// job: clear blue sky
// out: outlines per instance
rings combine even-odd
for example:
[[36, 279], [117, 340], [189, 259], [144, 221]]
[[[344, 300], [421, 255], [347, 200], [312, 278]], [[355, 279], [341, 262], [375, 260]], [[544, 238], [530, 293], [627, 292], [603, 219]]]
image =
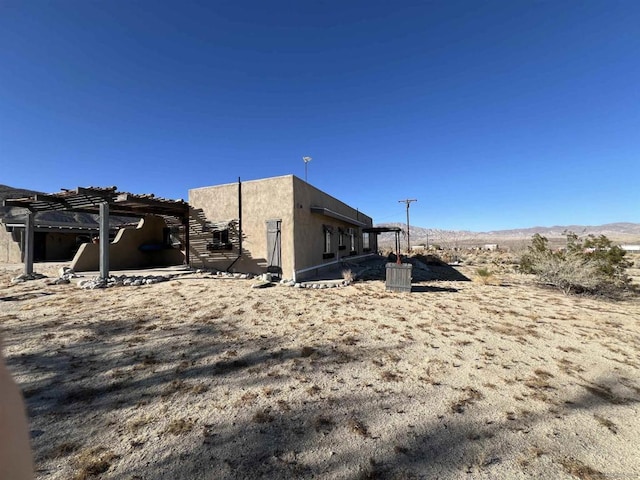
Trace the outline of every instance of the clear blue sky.
[[636, 1], [336, 1], [88, 1], [0, 0], [0, 183], [49, 192], [80, 186], [117, 186], [123, 191], [186, 199], [190, 188], [289, 174], [304, 178], [303, 156], [311, 156], [308, 182], [372, 216], [376, 223], [405, 221], [405, 206], [397, 201], [412, 197], [411, 224], [430, 228], [484, 230], [560, 224], [597, 224], [620, 221], [640, 222], [640, 3]]

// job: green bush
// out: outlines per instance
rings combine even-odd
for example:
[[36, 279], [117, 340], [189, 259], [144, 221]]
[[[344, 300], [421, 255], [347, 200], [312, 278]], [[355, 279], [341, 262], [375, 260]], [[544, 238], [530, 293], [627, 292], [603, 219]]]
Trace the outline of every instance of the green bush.
[[597, 236], [590, 235], [584, 238], [579, 238], [575, 233], [570, 232], [566, 234], [566, 247], [558, 250], [553, 250], [549, 247], [547, 238], [538, 234], [534, 235], [531, 244], [520, 259], [520, 272], [534, 274], [544, 283], [558, 288], [567, 293], [587, 293], [611, 295], [630, 288], [630, 279], [626, 273], [626, 269], [631, 265], [624, 259], [626, 252], [612, 242], [604, 235]]
[[474, 280], [482, 284], [486, 285], [495, 282], [495, 277], [492, 271], [484, 267], [480, 267], [475, 270], [476, 274]]

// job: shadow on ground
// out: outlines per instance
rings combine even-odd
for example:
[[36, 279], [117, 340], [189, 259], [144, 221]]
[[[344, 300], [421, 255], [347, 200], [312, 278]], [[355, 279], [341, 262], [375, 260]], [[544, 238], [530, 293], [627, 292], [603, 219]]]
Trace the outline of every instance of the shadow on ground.
[[442, 292], [455, 293], [459, 291], [459, 290], [455, 288], [443, 287], [423, 285], [412, 285], [411, 292], [422, 293], [437, 293], [435, 292], [442, 293]]
[[[441, 281], [471, 281], [453, 266], [446, 264], [436, 257], [432, 256], [415, 255], [410, 257], [405, 256], [401, 256], [401, 263], [410, 263], [412, 266], [412, 282]], [[345, 260], [341, 270], [349, 269], [355, 274], [357, 279], [364, 281], [385, 281], [386, 277], [386, 267], [387, 263], [397, 263], [397, 257], [391, 253], [388, 257], [380, 256], [375, 256], [358, 263], [351, 264]]]

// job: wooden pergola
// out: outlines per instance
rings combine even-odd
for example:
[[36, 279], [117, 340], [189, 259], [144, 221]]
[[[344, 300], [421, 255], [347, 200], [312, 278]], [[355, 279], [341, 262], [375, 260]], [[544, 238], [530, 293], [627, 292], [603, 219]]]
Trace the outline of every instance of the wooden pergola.
[[79, 187], [73, 190], [63, 189], [60, 193], [46, 194], [36, 194], [30, 197], [3, 200], [3, 206], [19, 207], [27, 210], [25, 222], [24, 263], [24, 274], [33, 274], [34, 230], [34, 220], [35, 214], [41, 212], [56, 211], [63, 212], [67, 211], [99, 214], [100, 277], [106, 279], [109, 275], [109, 215], [141, 217], [147, 214], [152, 214], [177, 218], [185, 228], [185, 252], [187, 265], [189, 262], [189, 204], [182, 200], [170, 200], [156, 197], [152, 194], [139, 195], [126, 192], [118, 192], [116, 186], [104, 188], [100, 187]]

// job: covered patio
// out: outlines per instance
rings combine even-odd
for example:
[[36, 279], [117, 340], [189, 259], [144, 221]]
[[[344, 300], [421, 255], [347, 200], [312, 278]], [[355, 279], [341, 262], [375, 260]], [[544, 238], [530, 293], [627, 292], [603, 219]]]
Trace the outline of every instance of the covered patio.
[[399, 258], [400, 252], [400, 234], [403, 230], [399, 227], [368, 227], [361, 230], [366, 233], [378, 235], [382, 233], [386, 233], [391, 232], [395, 233], [395, 248], [396, 254]]
[[26, 209], [25, 220], [24, 255], [24, 273], [28, 275], [33, 274], [34, 250], [34, 219], [36, 214], [40, 212], [56, 211], [63, 212], [81, 212], [99, 215], [99, 255], [100, 277], [106, 279], [109, 275], [109, 243], [109, 215], [137, 217], [139, 218], [149, 214], [178, 219], [184, 230], [186, 263], [189, 264], [189, 204], [182, 200], [170, 200], [156, 197], [152, 194], [134, 194], [126, 192], [118, 192], [116, 186], [104, 188], [100, 187], [78, 187], [72, 190], [64, 189], [60, 192], [51, 194], [36, 194], [30, 197], [3, 200], [3, 206], [17, 207]]

